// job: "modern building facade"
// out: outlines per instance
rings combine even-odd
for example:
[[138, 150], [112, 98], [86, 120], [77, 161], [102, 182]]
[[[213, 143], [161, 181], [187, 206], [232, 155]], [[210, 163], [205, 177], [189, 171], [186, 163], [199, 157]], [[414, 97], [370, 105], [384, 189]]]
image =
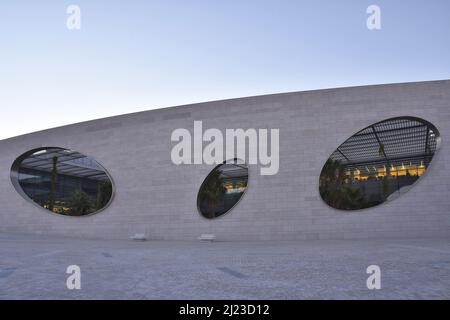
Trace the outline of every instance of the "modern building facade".
[[[450, 237], [450, 171], [447, 164], [450, 160], [450, 80], [345, 88], [269, 95], [210, 102], [155, 110], [85, 122], [25, 135], [0, 141], [0, 232], [28, 233], [104, 239], [125, 239], [137, 233], [144, 233], [148, 239], [193, 240], [202, 234], [214, 234], [218, 240], [274, 240]], [[214, 128], [224, 133], [226, 129], [279, 129], [279, 169], [275, 175], [262, 175], [258, 164], [250, 164], [247, 159], [223, 159], [225, 164], [175, 164], [170, 157], [175, 143], [170, 139], [175, 129], [184, 128], [193, 132], [194, 121], [202, 121], [203, 129]], [[324, 184], [331, 179], [323, 176], [325, 165], [330, 158], [342, 167], [342, 184], [333, 190], [350, 192], [350, 197], [359, 198], [354, 194], [361, 185], [366, 202], [358, 207], [324, 199]], [[219, 186], [225, 196], [216, 192]]]

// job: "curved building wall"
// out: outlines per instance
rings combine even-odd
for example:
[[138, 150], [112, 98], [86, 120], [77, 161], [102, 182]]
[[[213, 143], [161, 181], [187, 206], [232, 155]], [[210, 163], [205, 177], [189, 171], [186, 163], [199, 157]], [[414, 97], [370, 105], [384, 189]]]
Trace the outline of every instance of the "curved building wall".
[[[218, 240], [267, 240], [433, 237], [450, 237], [450, 109], [450, 81], [429, 82], [358, 87], [280, 94], [203, 103], [131, 114], [81, 123], [34, 133], [0, 141], [0, 232], [31, 233], [93, 238], [128, 238], [137, 233], [145, 233], [149, 239], [195, 239], [201, 234], [214, 233]], [[425, 176], [409, 191], [394, 201], [369, 209], [352, 212], [339, 211], [330, 207], [322, 201], [318, 191], [319, 175], [326, 160], [339, 144], [359, 130], [382, 120], [401, 116], [410, 116], [422, 118], [434, 124], [440, 132], [442, 144]], [[215, 165], [174, 165], [171, 160], [171, 132], [179, 127], [192, 131], [195, 120], [203, 120], [203, 128], [233, 129], [238, 128], [278, 128], [280, 136], [280, 167], [277, 175], [260, 175], [259, 165], [249, 165], [248, 187], [245, 196], [233, 210], [217, 219], [204, 219], [197, 210], [197, 195], [201, 184]], [[10, 169], [17, 157], [29, 150], [50, 146], [75, 150], [95, 159], [108, 171], [114, 181], [115, 195], [112, 204], [98, 214], [81, 217], [55, 215], [33, 205], [17, 193], [11, 182]]]

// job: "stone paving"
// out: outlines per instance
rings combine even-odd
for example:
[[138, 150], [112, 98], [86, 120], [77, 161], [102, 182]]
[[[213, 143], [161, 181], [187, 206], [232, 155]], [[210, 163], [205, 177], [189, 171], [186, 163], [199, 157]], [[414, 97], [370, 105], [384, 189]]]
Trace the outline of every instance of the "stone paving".
[[[313, 241], [281, 242], [215, 242], [211, 243], [170, 241], [148, 241], [144, 242], [128, 241], [85, 240], [10, 234], [0, 234], [0, 299], [450, 299], [450, 241], [446, 239]], [[66, 286], [66, 268], [70, 265], [78, 265], [81, 269], [81, 290], [68, 290]], [[375, 264], [381, 267], [381, 290], [368, 290], [366, 268]]]

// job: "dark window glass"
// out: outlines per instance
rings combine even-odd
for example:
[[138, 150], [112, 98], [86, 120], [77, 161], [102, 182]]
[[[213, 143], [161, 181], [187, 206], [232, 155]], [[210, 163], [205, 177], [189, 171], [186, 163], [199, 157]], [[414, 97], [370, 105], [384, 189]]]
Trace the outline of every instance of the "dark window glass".
[[369, 208], [394, 199], [409, 189], [419, 178], [425, 174], [440, 143], [439, 132], [433, 125], [424, 120], [411, 117], [400, 117], [383, 121], [370, 126], [353, 135], [335, 150], [324, 165], [320, 176], [319, 189], [322, 199], [330, 206], [338, 209], [353, 210]]
[[93, 159], [75, 151], [59, 148], [44, 148], [28, 152], [17, 159], [13, 165], [11, 173], [12, 181], [16, 189], [21, 195], [42, 207], [55, 213], [71, 216], [81, 216], [91, 214], [104, 208], [110, 203], [113, 193], [113, 184], [105, 169]]
[[198, 209], [202, 216], [209, 219], [216, 218], [228, 212], [240, 199], [246, 190], [248, 181], [248, 167], [240, 161], [235, 159], [235, 160], [228, 161], [216, 167], [207, 177], [201, 186], [198, 194], [197, 203]]

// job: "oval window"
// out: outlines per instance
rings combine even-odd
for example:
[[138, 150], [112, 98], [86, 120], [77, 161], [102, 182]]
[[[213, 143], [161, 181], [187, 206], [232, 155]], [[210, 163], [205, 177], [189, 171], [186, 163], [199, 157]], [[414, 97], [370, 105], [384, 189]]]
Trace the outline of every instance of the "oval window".
[[201, 185], [197, 199], [197, 203], [198, 209], [202, 216], [209, 219], [213, 219], [223, 215], [232, 209], [239, 201], [247, 189], [248, 179], [248, 167], [240, 160], [234, 159], [223, 163], [214, 168]]
[[112, 180], [104, 168], [93, 159], [78, 152], [61, 148], [50, 147], [32, 150], [19, 157], [12, 166], [11, 175], [12, 182], [17, 191], [26, 199], [30, 199], [39, 206], [55, 213], [70, 216], [82, 216], [92, 214], [107, 207], [113, 198], [113, 185]]
[[428, 169], [434, 155], [440, 144], [440, 138], [439, 133], [435, 126], [424, 120], [412, 117], [398, 117], [374, 124], [360, 131], [348, 139], [335, 150], [326, 162], [321, 172], [319, 184], [319, 191], [323, 200], [331, 207], [344, 210], [356, 210], [372, 207], [394, 199], [409, 189]]

